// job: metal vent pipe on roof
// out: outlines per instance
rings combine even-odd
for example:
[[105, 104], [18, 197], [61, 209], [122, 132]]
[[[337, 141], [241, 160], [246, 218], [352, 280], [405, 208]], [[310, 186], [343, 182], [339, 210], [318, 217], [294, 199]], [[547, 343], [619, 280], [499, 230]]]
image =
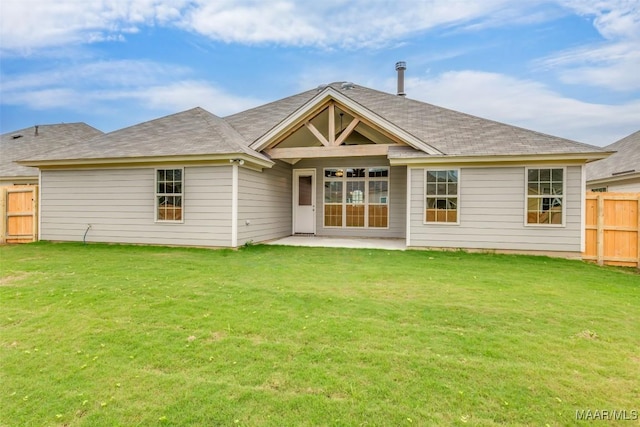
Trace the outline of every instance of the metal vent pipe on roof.
[[406, 69], [406, 62], [402, 61], [400, 61], [395, 64], [395, 68], [397, 72], [397, 95], [400, 96], [406, 96], [405, 90], [404, 87], [404, 72]]

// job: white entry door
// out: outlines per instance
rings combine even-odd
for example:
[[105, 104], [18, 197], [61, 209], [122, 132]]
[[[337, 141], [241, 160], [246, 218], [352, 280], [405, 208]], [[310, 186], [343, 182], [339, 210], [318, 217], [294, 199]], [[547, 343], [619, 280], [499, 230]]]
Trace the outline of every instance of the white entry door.
[[293, 171], [293, 233], [315, 234], [315, 202], [316, 198], [315, 183], [315, 169], [298, 169]]

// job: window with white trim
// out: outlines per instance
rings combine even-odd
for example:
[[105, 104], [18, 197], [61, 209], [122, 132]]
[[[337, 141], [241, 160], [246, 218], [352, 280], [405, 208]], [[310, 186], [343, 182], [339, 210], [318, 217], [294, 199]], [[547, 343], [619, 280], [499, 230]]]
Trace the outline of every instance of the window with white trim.
[[156, 202], [156, 221], [182, 222], [183, 218], [183, 169], [177, 168], [175, 169], [156, 169], [156, 192], [155, 196]]
[[530, 225], [562, 225], [563, 222], [565, 173], [564, 168], [527, 168], [526, 172], [527, 176], [527, 187], [526, 206], [527, 212], [526, 219], [526, 223]]
[[455, 169], [449, 169], [445, 170], [425, 170], [425, 223], [445, 223], [458, 224], [459, 177], [459, 170]]
[[337, 227], [342, 228], [346, 227], [369, 228], [387, 228], [389, 223], [389, 167], [371, 167], [367, 168], [324, 168], [324, 227]]

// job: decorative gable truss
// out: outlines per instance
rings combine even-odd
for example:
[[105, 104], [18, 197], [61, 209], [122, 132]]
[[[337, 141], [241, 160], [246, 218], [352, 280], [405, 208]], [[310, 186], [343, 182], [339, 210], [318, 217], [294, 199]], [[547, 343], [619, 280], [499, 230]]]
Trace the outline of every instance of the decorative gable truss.
[[412, 135], [403, 135], [402, 129], [394, 129], [393, 125], [374, 115], [337, 91], [329, 89], [328, 93], [323, 92], [324, 96], [315, 98], [285, 120], [262, 138], [252, 145], [253, 149], [261, 150], [273, 159], [280, 159], [293, 164], [304, 158], [383, 156], [387, 156], [390, 146], [411, 146], [422, 150], [430, 154], [434, 154], [433, 149], [419, 141], [411, 141]]

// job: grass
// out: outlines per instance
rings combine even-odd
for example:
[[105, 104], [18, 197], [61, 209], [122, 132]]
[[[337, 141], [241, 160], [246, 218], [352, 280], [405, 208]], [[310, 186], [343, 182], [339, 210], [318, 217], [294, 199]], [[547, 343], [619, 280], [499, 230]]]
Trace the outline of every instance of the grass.
[[640, 275], [629, 269], [599, 267], [579, 262], [539, 257], [474, 254], [458, 252], [389, 251], [253, 246], [238, 251], [132, 246], [39, 243], [0, 247], [0, 426], [231, 425], [474, 425], [587, 425], [576, 419], [576, 411], [619, 410], [631, 419], [640, 406]]

